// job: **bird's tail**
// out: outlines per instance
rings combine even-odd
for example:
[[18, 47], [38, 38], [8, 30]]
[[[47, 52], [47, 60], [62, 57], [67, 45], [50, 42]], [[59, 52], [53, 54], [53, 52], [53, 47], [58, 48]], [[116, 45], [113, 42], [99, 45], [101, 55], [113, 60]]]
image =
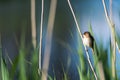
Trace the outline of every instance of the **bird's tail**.
[[92, 49], [92, 53], [97, 55], [98, 57], [99, 52], [98, 54], [98, 50], [96, 42], [94, 40], [93, 48]]

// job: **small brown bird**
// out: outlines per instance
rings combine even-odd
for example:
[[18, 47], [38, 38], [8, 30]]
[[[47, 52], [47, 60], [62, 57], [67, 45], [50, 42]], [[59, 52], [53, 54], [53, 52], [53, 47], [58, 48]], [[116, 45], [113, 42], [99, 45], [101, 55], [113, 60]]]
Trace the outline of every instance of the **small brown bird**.
[[93, 47], [94, 49], [93, 45], [94, 47], [94, 39], [92, 35], [91, 36], [90, 32], [86, 31], [85, 33], [84, 31], [83, 38], [83, 43], [84, 45], [89, 47], [93, 49], [91, 50], [94, 51]]

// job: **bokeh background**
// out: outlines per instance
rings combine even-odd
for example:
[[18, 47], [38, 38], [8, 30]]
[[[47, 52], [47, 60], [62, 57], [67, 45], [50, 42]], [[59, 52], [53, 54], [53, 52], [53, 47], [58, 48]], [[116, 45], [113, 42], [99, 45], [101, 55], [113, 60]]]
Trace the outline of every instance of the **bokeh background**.
[[[58, 0], [55, 18], [53, 33], [52, 42], [52, 46], [50, 59], [49, 70], [48, 72], [51, 77], [56, 76], [58, 80], [64, 75], [64, 71], [67, 72], [70, 80], [79, 80], [79, 75], [78, 73], [77, 66], [75, 65], [79, 64], [79, 57], [77, 53], [78, 47], [80, 43], [80, 37], [78, 34], [74, 20], [68, 5], [67, 0]], [[9, 59], [14, 60], [15, 58], [19, 53], [19, 48], [21, 41], [21, 36], [24, 30], [25, 42], [25, 47], [28, 53], [26, 56], [27, 60], [30, 61], [31, 53], [33, 51], [31, 35], [31, 20], [30, 5], [30, 0], [0, 0], [0, 29], [2, 45], [2, 52], [3, 56], [6, 60], [6, 64], [10, 70], [11, 65]], [[70, 0], [76, 15], [78, 23], [79, 23], [82, 33], [89, 30], [89, 24], [91, 24], [94, 35], [94, 37], [98, 45], [102, 42], [103, 46], [103, 48], [108, 50], [108, 64], [110, 67], [110, 52], [109, 48], [110, 44], [109, 45], [110, 39], [110, 31], [106, 20], [102, 3], [102, 0]], [[50, 4], [50, 0], [43, 0], [45, 1], [44, 10], [43, 32], [42, 51], [42, 63], [43, 61], [44, 52], [45, 44], [46, 33], [47, 27], [48, 19]], [[119, 35], [120, 27], [120, 1], [118, 0], [113, 0], [113, 4], [112, 6], [113, 12], [112, 17], [115, 24], [115, 28], [118, 35]], [[40, 25], [41, 5], [41, 0], [36, 0], [36, 21], [37, 41], [37, 46], [39, 49]], [[120, 59], [119, 61], [120, 55], [117, 49], [116, 56], [116, 68], [118, 77], [120, 78], [120, 71], [119, 73], [120, 67]], [[107, 7], [108, 11], [109, 9], [109, 0], [105, 0]], [[90, 58], [93, 64], [92, 54], [90, 48], [89, 50], [90, 54]], [[88, 64], [87, 59], [84, 63], [88, 66]], [[86, 55], [83, 56], [86, 58]], [[84, 50], [83, 53], [85, 53]]]

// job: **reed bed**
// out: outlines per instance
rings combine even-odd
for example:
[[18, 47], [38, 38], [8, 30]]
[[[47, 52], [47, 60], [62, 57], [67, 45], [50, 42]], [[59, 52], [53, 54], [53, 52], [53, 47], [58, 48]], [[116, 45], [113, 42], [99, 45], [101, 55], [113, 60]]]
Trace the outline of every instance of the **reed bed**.
[[[35, 0], [31, 0], [31, 19], [32, 25], [31, 23], [32, 35], [32, 39], [33, 49], [31, 52], [31, 48], [26, 48], [25, 41], [25, 28], [22, 29], [21, 39], [20, 40], [19, 53], [15, 58], [14, 60], [11, 60], [9, 56], [8, 57], [10, 62], [12, 63], [10, 68], [10, 70], [6, 64], [6, 59], [2, 57], [2, 36], [0, 32], [0, 63], [1, 61], [0, 68], [0, 80], [57, 80], [56, 76], [55, 75], [53, 76], [49, 75], [48, 71], [49, 67], [50, 56], [52, 41], [52, 35], [55, 19], [56, 8], [57, 4], [57, 0], [51, 0], [49, 17], [46, 37], [46, 42], [50, 44], [49, 45], [47, 44], [45, 45], [45, 49], [44, 54], [43, 65], [41, 69], [41, 58], [42, 42], [42, 38], [43, 18], [43, 11], [42, 11], [41, 16], [41, 29], [39, 49], [36, 48], [37, 44], [36, 46], [36, 30], [35, 11]], [[66, 1], [68, 1], [68, 5], [71, 12], [72, 17], [74, 18], [73, 23], [75, 20], [76, 27], [75, 27], [78, 39], [76, 42], [78, 44], [76, 49], [75, 49], [70, 45], [66, 42], [59, 42], [63, 47], [69, 50], [71, 51], [69, 52], [75, 52], [79, 59], [79, 62], [76, 66], [79, 78], [79, 80], [119, 80], [119, 77], [117, 73], [118, 72], [116, 69], [116, 48], [120, 51], [119, 44], [120, 46], [120, 38], [116, 31], [115, 30], [115, 25], [112, 20], [112, 8], [110, 8], [110, 12], [110, 16], [108, 16], [108, 12], [106, 8], [106, 6], [104, 0], [100, 0], [103, 4], [103, 8], [105, 13], [106, 19], [110, 29], [111, 35], [111, 37], [108, 43], [107, 43], [109, 47], [104, 49], [102, 41], [98, 44], [99, 43], [95, 43], [94, 49], [95, 49], [94, 53], [96, 54], [91, 56], [93, 57], [93, 65], [89, 56], [90, 54], [86, 47], [83, 43], [83, 39], [79, 24], [78, 25], [77, 19], [75, 15], [74, 9], [73, 9], [71, 4], [69, 0]], [[64, 70], [64, 67], [63, 70], [63, 78], [62, 76], [61, 80], [71, 80], [69, 75], [68, 71]], [[88, 24], [89, 31], [95, 39], [96, 34], [95, 36], [93, 29], [92, 31], [92, 23]], [[109, 67], [108, 62], [108, 57], [110, 57], [111, 61], [110, 60], [111, 65]], [[31, 55], [30, 60], [29, 62], [27, 59], [27, 55]], [[112, 6], [112, 0], [110, 0], [110, 7]], [[43, 7], [44, 2], [42, 5], [42, 10], [45, 9]], [[112, 55], [108, 56], [109, 52]], [[69, 59], [67, 64], [72, 64], [70, 63], [69, 63]], [[38, 73], [38, 69], [40, 70]], [[87, 57], [83, 56], [86, 55]], [[45, 0], [41, 0], [43, 1]]]

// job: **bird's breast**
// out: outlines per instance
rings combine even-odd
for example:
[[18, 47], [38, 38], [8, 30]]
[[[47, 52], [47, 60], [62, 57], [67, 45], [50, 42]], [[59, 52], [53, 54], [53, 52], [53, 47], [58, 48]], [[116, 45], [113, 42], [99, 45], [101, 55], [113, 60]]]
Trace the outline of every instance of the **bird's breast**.
[[83, 44], [86, 46], [91, 47], [91, 40], [88, 38], [83, 38]]

